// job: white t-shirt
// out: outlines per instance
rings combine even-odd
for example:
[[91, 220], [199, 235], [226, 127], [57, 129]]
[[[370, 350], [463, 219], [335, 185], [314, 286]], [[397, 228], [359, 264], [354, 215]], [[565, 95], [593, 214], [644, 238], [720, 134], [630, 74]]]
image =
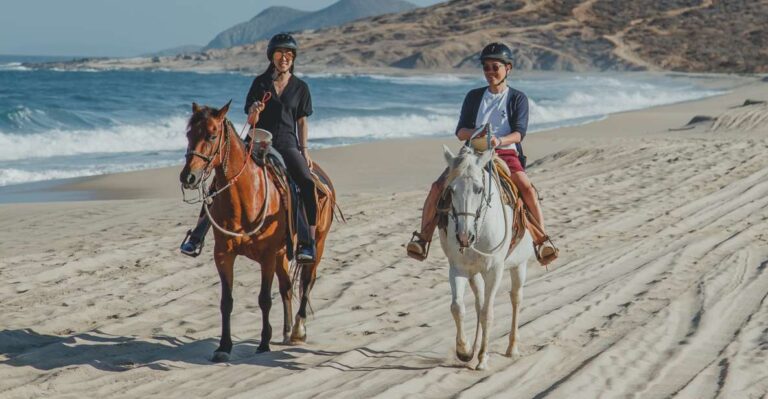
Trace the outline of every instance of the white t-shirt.
[[[510, 90], [505, 86], [504, 91], [497, 94], [493, 93], [488, 89], [484, 92], [479, 109], [477, 114], [475, 126], [481, 126], [488, 123], [490, 132], [495, 137], [500, 138], [508, 135], [512, 133], [508, 118], [507, 109], [508, 98]], [[511, 149], [516, 150], [515, 144], [503, 146], [499, 146], [498, 149]]]

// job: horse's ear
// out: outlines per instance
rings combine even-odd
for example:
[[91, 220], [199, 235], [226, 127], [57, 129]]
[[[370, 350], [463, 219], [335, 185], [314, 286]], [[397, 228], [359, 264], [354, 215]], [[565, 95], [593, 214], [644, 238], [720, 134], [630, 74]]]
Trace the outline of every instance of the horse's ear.
[[200, 108], [196, 102], [193, 102], [192, 105], [192, 109], [193, 113], [198, 113], [200, 110]]
[[483, 167], [489, 163], [492, 159], [495, 152], [491, 149], [484, 152], [483, 152], [479, 159], [479, 166]]
[[451, 166], [455, 157], [454, 155], [446, 145], [443, 145], [444, 152], [444, 156], [446, 161], [449, 166]]
[[215, 115], [216, 118], [220, 120], [224, 118], [226, 115], [230, 107], [232, 100], [230, 100], [225, 106], [220, 109], [219, 110]]

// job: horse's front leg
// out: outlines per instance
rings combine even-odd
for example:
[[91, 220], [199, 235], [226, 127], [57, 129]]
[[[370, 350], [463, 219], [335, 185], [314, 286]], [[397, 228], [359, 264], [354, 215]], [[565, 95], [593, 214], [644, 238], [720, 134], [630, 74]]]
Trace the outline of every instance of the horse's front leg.
[[290, 343], [290, 336], [292, 329], [292, 285], [289, 270], [289, 263], [284, 251], [276, 257], [276, 270], [279, 286], [280, 293], [283, 305], [284, 320], [283, 327], [283, 344], [286, 344]]
[[511, 286], [510, 297], [512, 305], [512, 316], [511, 329], [509, 337], [509, 344], [505, 355], [510, 357], [519, 355], [518, 344], [518, 335], [519, 311], [523, 296], [523, 288], [525, 281], [527, 264], [524, 263], [511, 269]]
[[214, 251], [214, 258], [221, 283], [222, 290], [221, 294], [220, 307], [222, 322], [222, 326], [221, 337], [219, 346], [215, 351], [212, 360], [214, 362], [225, 362], [229, 360], [232, 348], [232, 344], [230, 326], [230, 317], [233, 307], [233, 298], [232, 294], [233, 280], [233, 267], [236, 256], [235, 254], [223, 251]]
[[488, 352], [489, 340], [490, 331], [492, 327], [494, 315], [494, 298], [500, 284], [500, 281], [503, 274], [504, 266], [502, 261], [483, 274], [483, 278], [485, 282], [485, 299], [480, 317], [480, 323], [482, 330], [481, 344], [478, 356], [478, 364], [476, 367], [477, 370], [484, 370], [488, 369], [488, 360], [490, 356]]
[[272, 306], [271, 291], [272, 284], [275, 273], [275, 261], [274, 257], [266, 257], [259, 262], [261, 265], [261, 286], [258, 301], [262, 314], [262, 326], [261, 341], [257, 349], [257, 353], [270, 352], [270, 343], [272, 335], [272, 330], [269, 318], [269, 314]]
[[451, 312], [456, 325], [457, 332], [456, 335], [456, 355], [461, 361], [468, 362], [474, 357], [474, 349], [470, 352], [467, 346], [466, 338], [463, 325], [465, 314], [464, 294], [468, 281], [467, 277], [459, 273], [452, 264], [449, 268], [449, 280], [451, 287], [452, 296], [451, 307]]
[[485, 298], [485, 284], [480, 273], [476, 273], [469, 279], [469, 283], [475, 298], [474, 305], [475, 303], [475, 314], [477, 318], [475, 329], [475, 334], [472, 347], [472, 353], [476, 352], [482, 331], [480, 323], [480, 315], [481, 315]]

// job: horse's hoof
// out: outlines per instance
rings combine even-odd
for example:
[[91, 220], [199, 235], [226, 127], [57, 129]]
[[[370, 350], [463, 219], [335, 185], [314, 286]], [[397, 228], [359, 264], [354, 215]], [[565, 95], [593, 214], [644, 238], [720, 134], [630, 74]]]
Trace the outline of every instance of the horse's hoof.
[[478, 364], [475, 369], [475, 370], [480, 371], [485, 371], [489, 369], [488, 363], [487, 361], [483, 361], [479, 363]]
[[474, 354], [472, 353], [464, 353], [457, 351], [456, 354], [459, 360], [464, 362], [468, 362], [471, 361], [474, 356]]
[[517, 347], [513, 347], [515, 348], [508, 348], [505, 354], [506, 357], [515, 358], [516, 358], [520, 357], [520, 353]]
[[261, 353], [270, 352], [270, 348], [269, 345], [261, 345], [256, 349], [256, 353]]
[[230, 354], [226, 352], [220, 351], [215, 351], [211, 361], [217, 363], [228, 362], [230, 359]]
[[293, 345], [301, 345], [306, 343], [306, 334], [292, 334], [290, 338], [290, 344]]

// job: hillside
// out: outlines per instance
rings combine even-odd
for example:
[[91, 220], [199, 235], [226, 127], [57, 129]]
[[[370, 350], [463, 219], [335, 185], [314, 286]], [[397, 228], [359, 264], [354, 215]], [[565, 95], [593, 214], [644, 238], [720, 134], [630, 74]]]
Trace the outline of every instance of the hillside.
[[[768, 18], [768, 2], [743, 0], [722, 1], [710, 0], [638, 0], [630, 3], [607, 0], [454, 0], [428, 7], [374, 17], [320, 30], [307, 31], [297, 34], [301, 49], [298, 61], [303, 70], [349, 70], [387, 68], [434, 70], [461, 70], [476, 69], [478, 53], [486, 43], [499, 40], [507, 42], [515, 49], [515, 69], [528, 70], [589, 71], [664, 70], [695, 72], [767, 73], [768, 66], [768, 33], [765, 22]], [[254, 71], [265, 67], [265, 41], [232, 48], [207, 50], [197, 56], [169, 57], [152, 64], [142, 60], [100, 60], [55, 66], [65, 68], [155, 68]]]
[[249, 21], [237, 25], [220, 33], [207, 45], [205, 49], [224, 48], [251, 43], [271, 37], [274, 33], [300, 31], [335, 26], [363, 18], [385, 14], [401, 12], [417, 8], [414, 4], [399, 0], [341, 0], [329, 6], [314, 12], [307, 12], [285, 7], [272, 7], [268, 8]]

